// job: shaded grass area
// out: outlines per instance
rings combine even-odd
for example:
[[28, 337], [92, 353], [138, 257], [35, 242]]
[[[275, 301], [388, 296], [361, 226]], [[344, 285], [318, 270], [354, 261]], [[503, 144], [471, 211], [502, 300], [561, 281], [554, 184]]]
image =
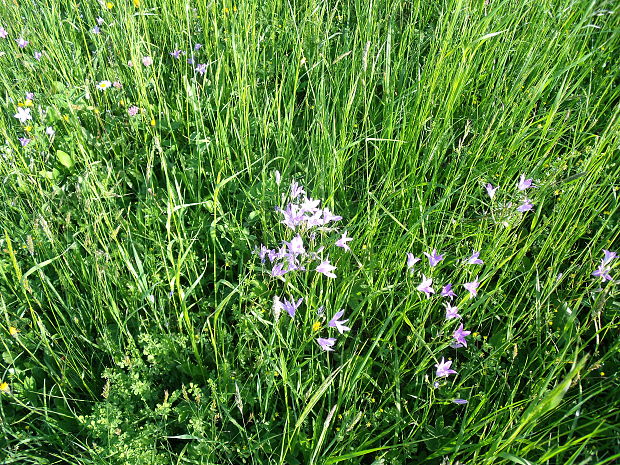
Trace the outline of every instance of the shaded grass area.
[[[253, 463], [320, 464], [492, 463], [605, 464], [620, 457], [618, 398], [618, 284], [591, 277], [604, 249], [618, 250], [620, 23], [614, 2], [521, 1], [361, 2], [280, 1], [227, 3], [118, 1], [109, 8], [96, 2], [29, 2], [0, 5], [2, 25], [10, 36], [0, 40], [0, 84], [3, 96], [0, 201], [0, 306], [3, 326], [0, 380], [8, 384], [0, 398], [0, 458], [6, 463]], [[273, 207], [282, 206], [293, 178], [342, 218], [342, 227], [352, 238], [351, 253], [329, 249], [339, 277], [333, 281], [311, 271], [274, 279], [253, 252], [261, 243], [273, 248], [294, 237]], [[443, 300], [418, 293], [421, 274], [406, 272], [406, 251], [419, 255], [437, 248], [447, 257], [436, 269], [421, 261], [419, 269], [440, 283], [481, 280], [479, 295], [472, 300], [459, 287], [455, 301], [471, 334], [467, 348], [450, 349], [454, 322], [444, 320]], [[330, 316], [343, 307], [353, 330], [338, 339], [334, 353], [321, 352], [312, 326], [322, 305]], [[294, 319], [272, 315], [274, 294], [305, 297]], [[515, 185], [523, 172], [538, 186], [526, 192], [535, 207], [524, 215], [513, 212], [523, 197]], [[26, 92], [33, 92], [32, 121], [22, 125], [13, 117]], [[458, 374], [434, 385], [435, 363], [450, 357]], [[477, 269], [462, 265], [475, 249], [486, 263]], [[96, 89], [102, 80], [119, 81], [123, 88]], [[486, 182], [501, 186], [492, 200], [483, 189]], [[31, 42], [22, 50], [14, 42], [20, 35]], [[333, 236], [324, 231], [316, 241], [327, 244]], [[33, 140], [23, 148], [17, 138], [26, 135]], [[169, 54], [177, 48], [186, 52], [177, 60]], [[91, 32], [101, 16], [100, 34]]]

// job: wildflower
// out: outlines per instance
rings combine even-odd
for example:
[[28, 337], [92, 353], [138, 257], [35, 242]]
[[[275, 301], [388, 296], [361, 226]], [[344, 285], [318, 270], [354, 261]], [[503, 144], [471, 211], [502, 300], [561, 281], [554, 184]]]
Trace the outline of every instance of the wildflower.
[[284, 310], [289, 314], [291, 318], [294, 318], [297, 309], [301, 304], [303, 302], [303, 298], [299, 298], [297, 302], [293, 301], [286, 300], [286, 299], [282, 302], [280, 304], [283, 310]]
[[285, 244], [292, 255], [300, 255], [306, 253], [305, 249], [303, 245], [303, 241], [300, 235], [295, 236], [290, 242], [286, 243], [285, 241]]
[[324, 208], [322, 212], [323, 218], [323, 224], [326, 224], [332, 221], [338, 221], [342, 220], [342, 216], [332, 214], [329, 208]]
[[318, 208], [321, 201], [320, 199], [317, 200], [310, 198], [305, 197], [305, 198], [301, 205], [300, 206], [301, 210], [305, 213], [315, 213], [319, 211], [320, 209]]
[[24, 130], [27, 132], [28, 132], [32, 131], [32, 127], [33, 126], [29, 125], [25, 127], [24, 126]]
[[25, 106], [32, 106], [32, 100], [34, 100], [34, 93], [32, 92], [26, 92], [25, 94], [25, 98], [28, 104], [23, 105]]
[[337, 276], [332, 272], [337, 268], [329, 263], [329, 259], [326, 260], [322, 261], [320, 265], [316, 268], [316, 271], [321, 273], [328, 277], [332, 278], [336, 278]]
[[617, 253], [612, 251], [610, 251], [603, 249], [604, 257], [602, 261], [602, 264], [606, 265], [607, 264], [617, 257]]
[[8, 32], [2, 27], [0, 27], [0, 38], [6, 38], [8, 36]]
[[325, 307], [321, 306], [317, 309], [317, 316], [322, 316], [324, 313], [324, 308]]
[[426, 294], [427, 298], [431, 296], [430, 295], [435, 293], [435, 292], [431, 286], [433, 281], [432, 278], [428, 278], [424, 275], [423, 274], [423, 279], [420, 285], [417, 286], [417, 290]]
[[100, 34], [100, 28], [97, 26], [96, 26], [92, 28], [91, 31], [92, 34]]
[[194, 47], [194, 50], [197, 51], [201, 48], [202, 48], [202, 44], [198, 43], [196, 43]]
[[275, 170], [274, 174], [274, 178], [277, 185], [279, 186], [281, 182], [281, 175], [279, 171], [277, 170]]
[[47, 126], [49, 127], [46, 127], [45, 131], [48, 136], [50, 136], [50, 137], [55, 135], [55, 131], [52, 126]]
[[457, 372], [451, 369], [450, 369], [452, 362], [453, 361], [449, 361], [445, 362], [443, 356], [441, 362], [435, 365], [436, 368], [437, 366], [436, 376], [440, 378], [444, 377], [448, 377], [451, 374], [457, 374]]
[[495, 195], [496, 191], [499, 187], [500, 186], [493, 187], [492, 184], [488, 183], [485, 187], [488, 194], [491, 199], [493, 199]]
[[334, 327], [338, 330], [340, 334], [342, 334], [346, 331], [350, 331], [350, 328], [343, 325], [349, 320], [340, 320], [340, 319], [344, 314], [344, 310], [339, 310], [333, 317], [329, 322], [328, 325], [330, 327]]
[[111, 10], [114, 6], [115, 5], [111, 2], [107, 2], [105, 5], [107, 9]]
[[467, 260], [467, 264], [474, 264], [481, 265], [485, 263], [480, 259], [478, 258], [480, 254], [480, 252], [474, 251], [471, 257]]
[[193, 57], [189, 57], [187, 60], [187, 63], [193, 65], [194, 63], [194, 59]]
[[22, 137], [18, 139], [23, 147], [27, 146], [31, 141], [31, 139], [30, 138]]
[[279, 320], [282, 308], [282, 305], [278, 296], [274, 294], [273, 304], [272, 308], [276, 321]]
[[315, 332], [319, 330], [321, 326], [321, 323], [319, 321], [315, 321], [312, 326], [312, 331]]
[[335, 245], [342, 248], [347, 251], [350, 251], [350, 247], [346, 243], [354, 239], [351, 238], [346, 236], [347, 232], [345, 231], [342, 235], [340, 239], [336, 241]]
[[468, 403], [468, 401], [464, 399], [454, 399], [452, 402], [459, 405], [463, 405]]
[[317, 342], [324, 351], [333, 351], [334, 349], [332, 348], [337, 340], [334, 338], [317, 338]]
[[601, 277], [602, 281], [605, 282], [611, 280], [612, 280], [612, 278], [609, 274], [609, 268], [606, 267], [604, 263], [600, 263], [602, 264], [592, 273], [592, 276], [599, 277]]
[[178, 59], [179, 59], [181, 54], [184, 53], [182, 50], [177, 49], [172, 52], [170, 52], [170, 54], [173, 58]]
[[527, 179], [525, 178], [525, 174], [521, 174], [521, 176], [518, 185], [518, 190], [522, 191], [527, 189], [531, 187], [537, 187], [532, 184], [532, 180], [531, 178]]
[[118, 89], [122, 88], [122, 83], [118, 81], [114, 81], [113, 83], [113, 87], [117, 88]]
[[283, 264], [279, 263], [278, 263], [272, 268], [271, 275], [274, 277], [282, 276], [288, 272], [288, 270], [284, 270], [283, 268]]
[[462, 346], [467, 347], [467, 342], [465, 338], [467, 336], [471, 334], [471, 331], [465, 331], [462, 322], [459, 327], [453, 334], [453, 338], [455, 339], [456, 343], [453, 347], [457, 348]]
[[142, 64], [146, 67], [151, 66], [153, 63], [153, 61], [151, 57], [149, 56], [144, 56], [141, 61], [142, 61]]
[[424, 252], [424, 255], [426, 255], [429, 261], [430, 266], [433, 267], [443, 260], [444, 257], [442, 255], [438, 254], [436, 250], [434, 248], [431, 254]]
[[98, 25], [103, 25], [105, 21], [104, 20], [102, 17], [98, 17], [97, 16], [96, 21]]
[[293, 204], [289, 204], [285, 210], [279, 209], [279, 212], [283, 214], [284, 218], [281, 222], [290, 228], [295, 230], [297, 226], [301, 224], [305, 217], [301, 213], [298, 206]]
[[150, 124], [153, 128], [156, 124], [156, 120], [155, 119], [151, 119]]
[[128, 68], [129, 67], [133, 67], [133, 63], [130, 59], [127, 63]]
[[461, 318], [461, 317], [458, 313], [458, 309], [456, 306], [452, 306], [450, 303], [446, 302], [445, 304], [446, 308], [446, 314], [445, 319], [448, 320], [456, 318]]
[[9, 329], [9, 334], [14, 337], [19, 333], [19, 331], [16, 327], [12, 326], [10, 326]]
[[23, 124], [24, 123], [28, 120], [32, 120], [32, 116], [30, 114], [30, 109], [28, 108], [24, 108], [20, 107], [17, 109], [17, 113], [13, 116], [16, 118]]
[[290, 188], [291, 192], [291, 198], [296, 199], [294, 198], [298, 198], [301, 194], [306, 195], [306, 193], [302, 186], [297, 183], [296, 181], [292, 181]]
[[40, 61], [40, 60], [42, 56], [42, 52], [38, 51], [35, 51], [33, 55], [36, 60], [39, 61]]
[[447, 297], [451, 299], [451, 301], [453, 297], [456, 297], [456, 295], [452, 289], [452, 287], [451, 283], [448, 284], [444, 286], [443, 286], [442, 290], [440, 294], [443, 297]]
[[111, 82], [107, 80], [102, 80], [104, 81], [99, 82], [96, 87], [101, 91], [105, 91], [106, 90], [112, 86], [112, 84]]
[[9, 394], [10, 392], [10, 388], [8, 383], [6, 382], [1, 382], [0, 385], [0, 392], [4, 393], [5, 394]]
[[134, 7], [137, 8], [140, 6], [140, 0], [133, 0]]
[[528, 200], [526, 199], [523, 204], [521, 204], [518, 208], [517, 206], [517, 211], [524, 213], [525, 212], [529, 211], [533, 208], [533, 204]]
[[462, 284], [464, 288], [469, 291], [472, 297], [476, 297], [477, 295], [477, 290], [480, 284], [477, 277], [474, 281]]
[[411, 273], [412, 271], [413, 273], [413, 268], [417, 262], [418, 262], [422, 259], [415, 257], [414, 257], [413, 253], [407, 253], [407, 266]]
[[198, 64], [195, 69], [196, 72], [202, 74], [200, 75], [204, 75], [207, 69], [207, 64]]
[[23, 49], [24, 48], [29, 44], [29, 41], [26, 40], [22, 38], [18, 38], [20, 39], [16, 39], [16, 41], [19, 47]]
[[139, 108], [136, 106], [130, 106], [127, 110], [129, 116], [133, 116], [132, 117], [137, 115], [139, 111]]

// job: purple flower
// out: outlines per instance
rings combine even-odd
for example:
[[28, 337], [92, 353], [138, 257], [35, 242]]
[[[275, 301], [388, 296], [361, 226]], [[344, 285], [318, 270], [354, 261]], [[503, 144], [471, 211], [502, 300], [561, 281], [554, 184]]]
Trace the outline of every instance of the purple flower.
[[280, 302], [280, 307], [284, 310], [289, 314], [291, 318], [294, 318], [297, 309], [301, 304], [303, 302], [303, 298], [299, 298], [297, 302], [293, 301], [286, 300], [286, 299], [282, 302]]
[[338, 221], [342, 220], [342, 217], [338, 215], [334, 215], [330, 210], [329, 208], [324, 208], [322, 212], [323, 214], [323, 224], [326, 224], [332, 221]]
[[294, 230], [304, 221], [304, 216], [302, 211], [301, 213], [297, 205], [290, 203], [285, 210], [279, 209], [279, 212], [283, 214], [284, 218], [281, 222], [290, 228]]
[[282, 276], [288, 272], [290, 270], [284, 270], [283, 265], [284, 264], [278, 263], [272, 268], [271, 275], [274, 277]]
[[196, 43], [194, 47], [194, 50], [198, 51], [201, 47], [202, 49], [202, 44], [198, 43]]
[[122, 83], [119, 81], [114, 81], [112, 85], [114, 85], [112, 86], [118, 89], [121, 89], [122, 87]]
[[149, 56], [144, 56], [141, 61], [142, 61], [143, 66], [147, 67], [152, 65], [153, 63], [153, 59]]
[[407, 266], [411, 273], [412, 272], [414, 271], [413, 269], [414, 265], [422, 259], [415, 257], [413, 253], [407, 253]]
[[604, 282], [612, 280], [612, 278], [609, 274], [609, 268], [607, 268], [603, 262], [602, 262], [600, 266], [592, 273], [592, 276], [599, 277], [601, 277], [602, 281]]
[[345, 231], [342, 235], [340, 239], [336, 241], [335, 245], [342, 248], [347, 251], [350, 251], [350, 247], [346, 243], [354, 239], [347, 237], [347, 232]]
[[319, 338], [321, 337], [317, 338], [317, 342], [324, 351], [333, 351], [334, 349], [332, 348], [337, 340], [334, 338]]
[[468, 401], [464, 399], [454, 399], [452, 402], [459, 405], [463, 405], [468, 403]]
[[424, 252], [424, 255], [428, 258], [430, 266], [433, 267], [443, 260], [444, 257], [442, 255], [438, 254], [436, 250], [434, 248], [431, 254]]
[[456, 306], [452, 306], [451, 304], [446, 302], [445, 304], [446, 308], [446, 314], [445, 319], [448, 320], [456, 318], [460, 319], [461, 317], [458, 313], [458, 309]]
[[532, 184], [532, 180], [531, 178], [527, 179], [525, 178], [525, 174], [521, 174], [521, 176], [518, 185], [518, 190], [522, 191], [527, 189], [531, 187], [537, 187]]
[[6, 38], [8, 36], [8, 32], [2, 27], [0, 27], [0, 38]]
[[316, 268], [316, 271], [321, 273], [328, 277], [332, 278], [336, 278], [337, 276], [332, 272], [337, 268], [329, 263], [329, 259], [326, 260], [322, 261], [320, 265]]
[[532, 210], [533, 206], [533, 205], [530, 201], [526, 199], [523, 204], [521, 204], [518, 208], [517, 206], [517, 211], [522, 212], [522, 213], [525, 212]]
[[607, 264], [617, 257], [617, 253], [612, 251], [610, 251], [603, 249], [604, 257], [602, 261], [602, 264], [606, 265]]
[[24, 147], [30, 143], [31, 141], [31, 139], [24, 137], [22, 137], [18, 139], [20, 142], [22, 147]]
[[91, 29], [91, 33], [94, 34], [100, 34], [100, 30], [99, 26], [95, 26]]
[[456, 295], [452, 289], [452, 285], [449, 283], [443, 287], [441, 293], [439, 294], [443, 297], [448, 297], [452, 300], [453, 297], [456, 297]]
[[436, 373], [436, 377], [442, 378], [443, 377], [447, 377], [451, 374], [457, 374], [457, 372], [451, 369], [450, 369], [452, 362], [453, 361], [449, 361], [445, 362], [443, 356], [441, 362], [435, 365], [437, 369]]
[[429, 298], [431, 294], [434, 294], [435, 292], [431, 286], [433, 281], [432, 278], [427, 278], [424, 274], [422, 282], [418, 285], [416, 289], [421, 292], [425, 293], [427, 298]]
[[298, 255], [303, 254], [306, 252], [304, 247], [303, 245], [303, 241], [299, 234], [297, 236], [293, 238], [290, 242], [286, 242], [284, 243], [288, 248], [289, 252], [295, 256]]
[[488, 183], [485, 187], [488, 194], [491, 199], [493, 199], [495, 195], [496, 191], [499, 187], [500, 186], [493, 187], [492, 184]]
[[172, 52], [170, 52], [170, 54], [173, 58], [178, 59], [179, 59], [181, 54], [184, 53], [182, 50], [177, 49]]
[[465, 338], [467, 336], [471, 334], [471, 331], [465, 331], [462, 322], [459, 327], [453, 334], [453, 338], [455, 339], [457, 348], [462, 346], [467, 347], [467, 342]]
[[200, 75], [204, 75], [207, 69], [207, 64], [198, 64], [195, 69], [196, 72], [202, 74]]
[[350, 331], [350, 327], [344, 326], [344, 323], [348, 322], [348, 318], [347, 320], [340, 320], [340, 319], [344, 314], [344, 310], [339, 310], [333, 317], [329, 322], [328, 325], [330, 327], [334, 327], [338, 330], [340, 334], [342, 334], [346, 331]]
[[16, 118], [23, 124], [24, 123], [28, 120], [32, 120], [32, 116], [30, 114], [30, 108], [18, 107], [17, 112], [14, 116]]
[[16, 41], [19, 47], [21, 48], [25, 48], [29, 43], [30, 42], [22, 38], [18, 38], [20, 39], [16, 39]]
[[139, 108], [136, 106], [130, 106], [127, 110], [129, 116], [133, 116], [132, 117], [137, 115], [139, 111]]
[[55, 135], [55, 131], [52, 126], [47, 126], [49, 127], [46, 127], [45, 131], [48, 136], [50, 136], [50, 137]]
[[296, 199], [294, 198], [298, 198], [301, 194], [306, 195], [306, 193], [301, 185], [299, 185], [296, 181], [292, 181], [290, 188], [291, 194], [291, 198]]
[[474, 251], [471, 257], [467, 260], [467, 264], [471, 264], [482, 265], [485, 263], [480, 259], [478, 258], [480, 254], [480, 252]]
[[40, 61], [40, 60], [42, 56], [42, 52], [38, 51], [35, 51], [33, 55], [36, 60], [39, 61]]
[[480, 284], [477, 277], [476, 278], [475, 280], [471, 282], [465, 283], [463, 285], [467, 291], [469, 291], [472, 297], [476, 297], [477, 295], [477, 290]]
[[32, 92], [26, 92], [25, 95], [25, 99], [30, 100], [34, 100], [34, 95], [36, 95]]
[[194, 59], [193, 57], [189, 57], [187, 60], [187, 63], [193, 65], [194, 63]]

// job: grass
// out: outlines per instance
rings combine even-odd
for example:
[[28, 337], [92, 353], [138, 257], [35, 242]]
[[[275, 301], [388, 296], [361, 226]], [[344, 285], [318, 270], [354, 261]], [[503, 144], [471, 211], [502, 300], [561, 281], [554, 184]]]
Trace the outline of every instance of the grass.
[[[0, 352], [0, 462], [26, 464], [463, 464], [609, 464], [620, 458], [620, 295], [617, 281], [592, 277], [605, 249], [619, 251], [620, 137], [620, 20], [613, 1], [378, 1], [210, 2], [119, 0], [112, 3], [33, 0], [0, 4], [0, 24], [9, 35], [0, 41], [1, 133], [6, 142], [0, 147]], [[314, 271], [317, 261], [278, 280], [253, 252], [262, 244], [273, 249], [294, 237], [273, 207], [284, 207], [293, 179], [343, 219], [331, 230], [303, 234], [308, 251], [324, 245], [338, 277], [333, 280]], [[444, 297], [427, 298], [416, 289], [424, 274], [433, 278], [435, 291], [452, 282], [463, 325], [472, 332], [466, 348], [450, 348], [458, 320], [445, 320]], [[294, 317], [273, 315], [274, 295], [304, 300]], [[340, 335], [326, 324], [342, 308], [351, 331]], [[459, 374], [437, 379], [435, 365], [444, 357]], [[350, 254], [332, 245], [345, 229], [352, 238]], [[432, 270], [422, 253], [437, 249], [446, 258]], [[479, 296], [469, 297], [460, 284], [479, 278]], [[19, 104], [31, 110], [32, 120], [21, 124], [14, 116]], [[322, 351], [315, 338], [337, 337], [333, 352]], [[423, 259], [410, 274], [405, 264], [407, 251]], [[537, 185], [521, 193], [516, 187], [522, 173]], [[475, 249], [485, 265], [463, 265]], [[103, 80], [121, 82], [122, 88], [96, 89]], [[486, 195], [485, 183], [501, 186], [493, 199]], [[525, 193], [535, 207], [518, 214]], [[19, 36], [30, 42], [23, 50], [16, 45]], [[177, 48], [186, 52], [178, 60], [169, 54]], [[32, 141], [23, 148], [17, 138], [27, 136]], [[100, 34], [92, 32], [101, 16]], [[24, 98], [33, 91], [32, 107]]]

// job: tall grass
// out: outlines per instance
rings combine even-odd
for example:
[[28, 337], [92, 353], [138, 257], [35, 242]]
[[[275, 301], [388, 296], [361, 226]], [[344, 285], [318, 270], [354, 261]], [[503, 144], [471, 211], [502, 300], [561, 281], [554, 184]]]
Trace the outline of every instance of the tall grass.
[[[619, 283], [592, 277], [604, 249], [618, 250], [620, 169], [620, 20], [613, 1], [350, 1], [189, 2], [185, 0], [95, 2], [33, 0], [0, 4], [0, 24], [9, 34], [0, 40], [1, 134], [6, 141], [0, 152], [0, 310], [2, 314], [0, 376], [0, 463], [55, 463], [450, 464], [607, 464], [620, 458]], [[293, 237], [273, 207], [283, 206], [292, 179], [343, 218], [339, 227], [352, 237], [351, 253], [329, 248], [339, 278], [330, 280], [311, 270], [274, 279], [253, 252], [261, 243], [274, 248]], [[444, 320], [443, 298], [426, 299], [416, 288], [424, 271], [440, 283], [453, 282], [465, 328], [472, 331], [467, 348], [449, 348], [456, 322]], [[342, 307], [353, 330], [339, 337], [332, 353], [323, 352], [314, 339], [327, 334], [326, 321]], [[436, 248], [445, 255], [442, 265], [430, 271], [425, 258], [410, 274], [405, 265], [407, 251], [420, 256]], [[275, 295], [305, 298], [294, 319], [272, 314]], [[513, 212], [521, 197], [515, 185], [523, 172], [538, 186], [526, 191], [535, 208], [523, 214]], [[13, 117], [26, 92], [33, 92], [32, 121], [22, 125]], [[435, 365], [450, 357], [457, 375], [435, 381]], [[460, 285], [479, 276], [479, 295], [472, 300]], [[473, 249], [481, 252], [484, 266], [463, 266]], [[102, 80], [119, 81], [123, 88], [96, 89]], [[501, 186], [492, 200], [484, 190], [486, 183]], [[33, 141], [23, 148], [17, 138], [27, 134]], [[20, 36], [31, 42], [22, 50], [15, 42]], [[169, 54], [177, 48], [185, 52], [178, 60]], [[91, 32], [101, 16], [100, 34]], [[324, 305], [327, 319], [316, 314]]]

